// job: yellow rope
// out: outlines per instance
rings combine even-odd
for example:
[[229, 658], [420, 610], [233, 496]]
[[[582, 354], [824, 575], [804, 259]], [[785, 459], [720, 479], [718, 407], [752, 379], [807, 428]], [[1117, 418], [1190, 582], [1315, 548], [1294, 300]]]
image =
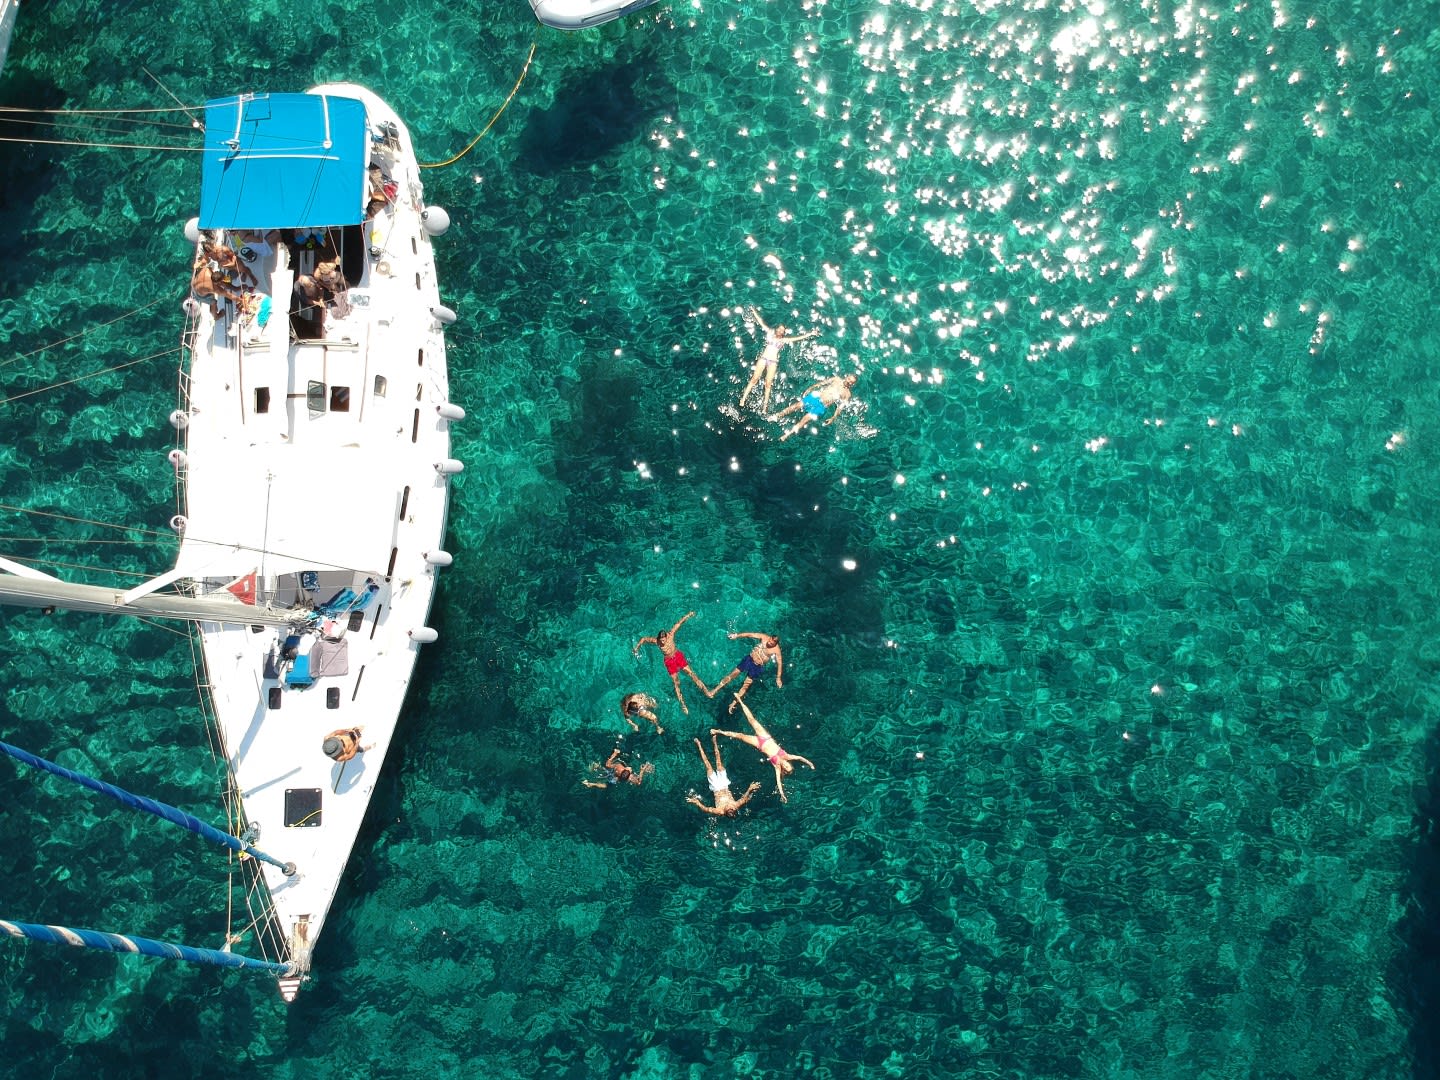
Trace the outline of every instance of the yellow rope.
[[527, 59], [514, 86], [502, 105], [492, 117], [485, 127], [465, 149], [448, 160], [437, 163], [423, 163], [418, 166], [423, 169], [446, 167], [461, 159], [480, 141], [504, 112], [518, 91], [526, 76], [536, 51], [539, 40], [532, 42]]

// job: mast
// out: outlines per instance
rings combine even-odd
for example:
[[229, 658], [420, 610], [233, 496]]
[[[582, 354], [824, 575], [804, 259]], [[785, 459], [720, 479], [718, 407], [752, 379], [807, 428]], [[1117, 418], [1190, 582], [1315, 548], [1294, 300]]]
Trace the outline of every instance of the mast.
[[[311, 612], [273, 608], [268, 605], [246, 604], [228, 596], [216, 595], [193, 597], [171, 594], [136, 595], [115, 588], [66, 582], [46, 576], [34, 577], [0, 573], [0, 604], [37, 608], [55, 608], [111, 615], [137, 616], [186, 621], [281, 626], [305, 625]], [[7, 560], [0, 560], [6, 570], [17, 566]]]

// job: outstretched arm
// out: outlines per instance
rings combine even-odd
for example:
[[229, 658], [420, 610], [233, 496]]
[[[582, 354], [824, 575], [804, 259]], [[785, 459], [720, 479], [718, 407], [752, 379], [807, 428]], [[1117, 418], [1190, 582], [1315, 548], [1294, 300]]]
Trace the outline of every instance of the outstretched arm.
[[791, 335], [778, 338], [781, 343], [796, 343], [819, 335], [819, 330], [811, 330], [795, 335]]
[[774, 769], [779, 797], [782, 803], [789, 802], [783, 788], [783, 776], [780, 768], [777, 764]]
[[672, 641], [680, 628], [687, 620], [695, 615], [695, 611], [691, 611], [679, 619], [670, 632], [670, 636]]
[[735, 801], [734, 806], [737, 810], [746, 805], [761, 787], [760, 783], [757, 781], [751, 783], [742, 797]]
[[729, 639], [734, 640], [740, 638], [751, 638], [761, 640], [766, 639], [767, 635], [759, 633], [749, 632], [732, 632], [728, 634]]
[[790, 754], [787, 751], [786, 756], [787, 760], [803, 762], [813, 770], [815, 769], [814, 764], [808, 759], [798, 755]]
[[652, 636], [647, 636], [638, 640], [632, 650], [632, 654], [638, 655], [639, 648], [646, 644], [651, 644], [658, 645], [658, 641], [656, 637]]
[[748, 310], [750, 314], [761, 328], [767, 334], [771, 332], [771, 328], [766, 324], [756, 308], [749, 306]]
[[776, 667], [776, 684], [777, 688], [783, 688], [783, 655], [778, 645], [775, 651]]

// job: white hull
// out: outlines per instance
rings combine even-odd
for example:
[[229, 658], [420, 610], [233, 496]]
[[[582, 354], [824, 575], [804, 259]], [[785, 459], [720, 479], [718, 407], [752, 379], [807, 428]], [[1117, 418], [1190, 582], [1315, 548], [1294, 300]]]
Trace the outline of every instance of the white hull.
[[568, 31], [581, 30], [601, 25], [633, 13], [653, 4], [657, 0], [530, 0], [533, 12], [541, 24]]
[[[262, 600], [324, 602], [353, 570], [358, 590], [367, 575], [380, 587], [364, 609], [330, 627], [328, 670], [307, 686], [294, 684], [299, 661], [276, 670], [275, 654], [287, 631], [206, 621], [199, 624], [206, 680], [245, 822], [260, 830], [254, 846], [298, 870], [290, 878], [274, 866], [260, 866], [282, 947], [303, 971], [325, 922], [396, 730], [420, 646], [409, 634], [425, 627], [436, 589], [436, 570], [426, 559], [443, 548], [449, 484], [435, 466], [449, 458], [449, 423], [437, 410], [448, 402], [448, 381], [433, 249], [420, 217], [425, 207], [410, 134], [386, 105], [362, 87], [333, 84], [310, 92], [362, 100], [371, 129], [392, 123], [391, 148], [377, 147], [396, 189], [392, 215], [364, 238], [380, 242], [379, 256], [367, 252], [358, 284], [352, 278], [349, 315], [328, 318], [323, 340], [293, 340], [286, 311], [292, 278], [314, 254], [301, 251], [293, 267], [285, 245], [255, 261], [259, 290], [272, 296], [269, 324], [239, 320], [227, 304], [218, 321], [204, 302], [195, 307], [194, 344], [186, 389], [182, 497], [185, 531], [178, 562], [205, 594], [256, 569]], [[341, 764], [320, 749], [328, 732], [356, 726], [368, 750]], [[281, 980], [288, 999], [296, 984]]]

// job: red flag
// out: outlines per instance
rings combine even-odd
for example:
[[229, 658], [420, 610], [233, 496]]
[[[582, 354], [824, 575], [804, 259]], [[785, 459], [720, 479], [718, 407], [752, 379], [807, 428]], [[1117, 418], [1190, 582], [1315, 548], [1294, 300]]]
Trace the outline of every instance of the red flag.
[[249, 574], [242, 576], [226, 586], [226, 590], [232, 593], [242, 602], [249, 605], [255, 605], [257, 593], [257, 570], [252, 570]]

